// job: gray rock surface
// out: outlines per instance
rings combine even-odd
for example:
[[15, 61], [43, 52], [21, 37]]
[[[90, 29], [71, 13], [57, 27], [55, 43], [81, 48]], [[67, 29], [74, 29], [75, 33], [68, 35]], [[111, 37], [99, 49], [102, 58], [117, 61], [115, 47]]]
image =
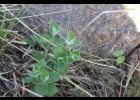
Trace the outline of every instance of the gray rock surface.
[[[129, 16], [127, 12], [110, 13], [101, 15], [98, 19], [91, 24], [86, 30], [79, 35], [79, 34], [86, 25], [97, 16], [104, 11], [121, 10], [133, 9], [137, 8], [138, 10], [139, 5], [136, 4], [134, 5], [113, 4], [72, 4], [74, 5], [66, 4], [30, 4], [25, 6], [29, 9], [25, 13], [32, 13], [28, 11], [29, 10], [35, 13], [35, 14], [50, 13], [59, 11], [68, 10], [69, 10], [71, 6], [72, 9], [71, 14], [68, 12], [58, 13], [41, 16], [38, 17], [42, 20], [42, 22], [38, 19], [36, 17], [23, 19], [25, 20], [24, 21], [29, 27], [33, 29], [37, 27], [39, 27], [38, 28], [34, 30], [38, 33], [47, 33], [48, 29], [47, 25], [49, 25], [51, 19], [54, 19], [60, 25], [64, 28], [62, 32], [60, 34], [66, 38], [67, 30], [68, 26], [69, 16], [70, 16], [69, 30], [72, 30], [79, 40], [82, 42], [81, 49], [82, 50], [88, 53], [91, 53], [99, 55], [101, 54], [101, 50], [105, 52], [103, 53], [109, 57], [112, 53], [114, 50], [119, 49], [123, 50], [125, 54], [127, 54], [135, 47], [139, 44], [139, 32], [137, 32], [136, 26], [134, 23], [133, 18], [137, 19], [139, 18], [138, 13], [132, 18], [133, 15]], [[133, 11], [129, 11], [131, 13], [133, 14]]]

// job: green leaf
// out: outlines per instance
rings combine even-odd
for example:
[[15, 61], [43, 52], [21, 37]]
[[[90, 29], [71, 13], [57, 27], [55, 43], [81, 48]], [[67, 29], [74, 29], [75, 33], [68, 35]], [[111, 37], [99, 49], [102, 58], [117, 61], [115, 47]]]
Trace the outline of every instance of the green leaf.
[[55, 47], [56, 46], [53, 46], [50, 48], [52, 52], [54, 51]]
[[56, 58], [52, 58], [52, 62], [57, 65], [58, 62]]
[[58, 44], [63, 45], [65, 44], [65, 40], [62, 38], [55, 38], [53, 42], [54, 43]]
[[125, 59], [125, 57], [123, 56], [121, 56], [117, 58], [116, 62], [119, 64], [123, 63]]
[[43, 69], [40, 75], [40, 78], [43, 83], [45, 83], [49, 78], [49, 73], [47, 72], [48, 71]]
[[60, 74], [59, 74], [55, 72], [51, 72], [49, 73], [50, 77], [49, 83], [50, 81], [50, 83], [53, 82], [58, 81], [60, 77]]
[[48, 67], [52, 69], [53, 69], [54, 63], [51, 61], [50, 60], [47, 64]]
[[48, 42], [41, 42], [39, 43], [41, 47], [45, 50], [45, 47], [46, 49], [49, 45], [49, 43]]
[[78, 56], [74, 54], [72, 54], [71, 57], [74, 61], [79, 60], [80, 60], [79, 56]]
[[32, 77], [36, 77], [40, 75], [42, 71], [45, 67], [46, 65], [46, 61], [43, 59], [37, 63], [33, 68], [33, 72], [30, 73], [31, 78]]
[[75, 39], [74, 35], [72, 31], [70, 31], [67, 36], [67, 40], [70, 41]]
[[[48, 34], [40, 34], [41, 37], [39, 37], [39, 40], [40, 42], [47, 42], [55, 39], [54, 38]], [[45, 39], [42, 39], [41, 37], [45, 38]], [[45, 39], [46, 39], [46, 40]], [[47, 41], [46, 41], [47, 40]]]
[[37, 65], [36, 64], [33, 68], [33, 72], [36, 73], [40, 71], [40, 67]]
[[123, 51], [121, 50], [117, 50], [113, 52], [113, 55], [117, 57], [121, 56], [123, 53]]
[[32, 46], [33, 48], [35, 44], [35, 42], [30, 39], [26, 38], [24, 38], [24, 40], [27, 44]]
[[35, 35], [32, 35], [31, 38], [34, 42], [35, 43], [37, 43], [39, 40], [39, 36]]
[[46, 63], [45, 59], [42, 59], [42, 60], [37, 63], [37, 64], [40, 68], [40, 70], [44, 69], [46, 67]]
[[82, 60], [81, 56], [80, 55], [80, 51], [79, 50], [75, 50], [71, 52], [70, 51], [70, 56], [67, 56], [66, 60], [67, 58], [67, 64], [71, 64], [75, 61]]
[[48, 87], [47, 84], [41, 83], [39, 83], [35, 85], [35, 92], [41, 95], [45, 95], [48, 91]]
[[31, 71], [30, 76], [35, 78], [41, 74], [41, 71], [37, 71], [39, 72], [32, 72]]
[[63, 46], [59, 47], [55, 47], [54, 52], [53, 50], [54, 55], [56, 58], [60, 57], [64, 57], [65, 58], [68, 54], [68, 50]]
[[[34, 41], [39, 44], [42, 48], [46, 48], [49, 45], [49, 42], [46, 41], [47, 40], [50, 41], [44, 37], [45, 37], [47, 34], [40, 34], [40, 36], [34, 35], [31, 37], [33, 40]], [[41, 37], [45, 38], [46, 40], [42, 39]], [[40, 37], [40, 36], [42, 36]]]
[[71, 40], [70, 42], [66, 41], [67, 45], [68, 48], [72, 48], [80, 45], [81, 44], [80, 41], [76, 40]]
[[61, 73], [63, 74], [67, 72], [68, 70], [68, 66], [66, 66], [64, 71]]
[[41, 61], [40, 60], [44, 59], [44, 54], [40, 54], [39, 52], [33, 52], [31, 53], [37, 60]]
[[58, 66], [58, 70], [61, 70], [59, 71], [64, 72], [66, 68], [66, 64], [62, 61], [60, 62], [59, 62], [57, 66]]
[[[53, 40], [53, 37], [48, 34], [40, 34], [40, 36], [37, 35], [32, 35], [31, 38], [35, 43], [48, 43], [48, 41]], [[45, 40], [45, 39], [47, 39]], [[46, 40], [48, 40], [46, 41]], [[42, 38], [41, 38], [42, 37]], [[43, 39], [44, 38], [44, 39]]]
[[74, 54], [75, 55], [80, 56], [80, 51], [78, 50], [72, 50], [74, 51], [70, 52], [70, 55]]
[[47, 34], [41, 34], [41, 36], [47, 40], [52, 41], [50, 40], [54, 40], [54, 39], [51, 35]]
[[62, 57], [58, 57], [57, 60], [59, 62], [61, 62], [65, 59]]
[[70, 51], [70, 55], [73, 60], [82, 60], [81, 56], [80, 55], [80, 51], [79, 50], [75, 50], [71, 52]]
[[48, 86], [48, 91], [46, 95], [48, 96], [52, 96], [58, 92], [58, 90], [55, 84], [53, 83], [49, 83]]
[[66, 42], [67, 43], [67, 47], [71, 48], [74, 47], [79, 46], [81, 43], [77, 40], [76, 40], [72, 31], [71, 30], [68, 34]]
[[67, 56], [67, 64], [71, 64], [75, 61], [71, 58], [73, 57]]
[[[34, 92], [35, 92], [35, 84], [33, 84], [30, 86], [30, 90]], [[36, 96], [30, 93], [28, 93], [28, 96], [31, 97], [36, 97]]]
[[50, 26], [50, 33], [54, 36], [62, 30], [62, 28], [58, 26], [58, 25], [55, 21], [51, 21]]
[[24, 78], [24, 82], [26, 83], [30, 83], [34, 82], [35, 78], [31, 77], [32, 76], [28, 76]]

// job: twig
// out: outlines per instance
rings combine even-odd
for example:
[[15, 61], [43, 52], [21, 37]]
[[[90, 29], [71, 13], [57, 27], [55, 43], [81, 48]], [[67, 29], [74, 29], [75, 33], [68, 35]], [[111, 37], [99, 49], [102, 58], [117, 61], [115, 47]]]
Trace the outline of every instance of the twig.
[[[25, 18], [33, 17], [46, 15], [49, 14], [53, 14], [66, 12], [71, 11], [69, 10], [63, 10], [65, 11], [60, 11], [56, 12], [46, 13], [35, 15], [23, 17], [15, 18], [3, 20], [0, 20], [0, 22], [3, 21], [7, 21], [14, 20], [18, 19], [17, 20]], [[10, 10], [6, 8], [6, 10], [4, 11], [6, 11]]]
[[10, 71], [1, 73], [0, 74], [1, 75], [7, 74], [12, 71]]
[[13, 33], [17, 34], [18, 32], [19, 31], [7, 30], [3, 30], [3, 32]]
[[121, 80], [121, 81], [120, 85], [121, 83], [120, 88], [119, 97], [121, 97], [121, 93], [122, 87], [122, 83], [124, 79], [125, 74], [123, 74], [123, 76]]
[[108, 67], [113, 68], [117, 70], [122, 71], [122, 69], [115, 68], [117, 67], [115, 66], [109, 66], [104, 64], [93, 62], [85, 59], [81, 59], [84, 61], [98, 65]]

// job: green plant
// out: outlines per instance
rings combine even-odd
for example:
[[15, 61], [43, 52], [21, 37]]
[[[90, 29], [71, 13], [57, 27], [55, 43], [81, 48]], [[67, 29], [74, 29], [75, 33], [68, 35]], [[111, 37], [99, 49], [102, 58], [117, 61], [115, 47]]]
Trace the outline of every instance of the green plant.
[[116, 60], [116, 65], [120, 65], [121, 64], [125, 61], [125, 57], [123, 55], [122, 57], [123, 51], [122, 50], [117, 50], [113, 52], [113, 55], [118, 58]]
[[[68, 65], [73, 63], [73, 62], [82, 60], [81, 56], [80, 55], [80, 51], [78, 50], [72, 50], [72, 48], [80, 45], [80, 41], [76, 40], [72, 31], [69, 32], [66, 39], [56, 37], [56, 36], [62, 29], [62, 28], [58, 26], [58, 25], [55, 21], [51, 21], [50, 26], [50, 34], [52, 35], [47, 34], [43, 34], [39, 35], [41, 36], [47, 40], [47, 41], [36, 35], [32, 35], [31, 38], [31, 39], [26, 38], [24, 39], [26, 43], [32, 46], [33, 49], [36, 44], [37, 44], [44, 49], [44, 51], [43, 53], [37, 52], [33, 52], [31, 53], [39, 62], [34, 66], [32, 71], [29, 76], [25, 77], [24, 80], [25, 83], [31, 83], [31, 85], [30, 89], [35, 92], [41, 95], [52, 96], [56, 93], [57, 93], [58, 90], [55, 84], [55, 82], [59, 80], [60, 76], [65, 74], [66, 73], [68, 69]], [[33, 96], [35, 95], [29, 94], [29, 96]], [[49, 43], [52, 43], [56, 45], [52, 45]], [[50, 52], [51, 50], [51, 56], [50, 54], [49, 50]]]
[[[5, 38], [6, 38], [7, 34], [7, 33], [3, 31], [5, 28], [5, 22], [6, 21], [3, 21], [1, 26], [0, 29], [0, 37]], [[4, 12], [3, 19], [5, 20], [6, 18], [6, 12]]]

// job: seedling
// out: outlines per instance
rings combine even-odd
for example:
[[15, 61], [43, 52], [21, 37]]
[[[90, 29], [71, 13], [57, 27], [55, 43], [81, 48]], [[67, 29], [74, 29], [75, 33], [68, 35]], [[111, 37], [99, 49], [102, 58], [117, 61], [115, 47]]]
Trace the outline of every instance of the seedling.
[[120, 65], [125, 61], [125, 57], [123, 55], [122, 57], [123, 51], [121, 50], [117, 50], [113, 52], [113, 55], [118, 58], [116, 60], [116, 65]]
[[[72, 31], [69, 32], [67, 36], [67, 39], [59, 38], [54, 37], [62, 30], [62, 28], [58, 26], [58, 25], [55, 21], [51, 21], [50, 26], [50, 34], [52, 35], [46, 34], [41, 34], [41, 36], [47, 40], [48, 40], [48, 42], [44, 40], [40, 37], [36, 35], [32, 35], [31, 38], [32, 39], [24, 38], [25, 42], [33, 48], [37, 44], [44, 49], [44, 53], [34, 52], [31, 53], [39, 62], [34, 66], [32, 71], [29, 76], [25, 77], [24, 80], [25, 83], [31, 83], [31, 85], [30, 89], [35, 92], [41, 95], [46, 96], [52, 96], [58, 92], [58, 90], [55, 84], [55, 82], [59, 80], [60, 76], [66, 73], [68, 69], [68, 65], [73, 63], [73, 62], [82, 60], [80, 55], [80, 51], [78, 50], [76, 50], [68, 51], [72, 48], [80, 45], [80, 41], [76, 40]], [[54, 56], [50, 56], [48, 51], [52, 51], [52, 55]], [[57, 46], [53, 46], [49, 44], [49, 42], [54, 44]], [[29, 93], [28, 96], [33, 97], [34, 95]], [[47, 58], [43, 55], [48, 54], [47, 57]], [[48, 69], [51, 68], [52, 70]], [[51, 71], [54, 70], [55, 72]], [[48, 67], [50, 68], [47, 68]]]

